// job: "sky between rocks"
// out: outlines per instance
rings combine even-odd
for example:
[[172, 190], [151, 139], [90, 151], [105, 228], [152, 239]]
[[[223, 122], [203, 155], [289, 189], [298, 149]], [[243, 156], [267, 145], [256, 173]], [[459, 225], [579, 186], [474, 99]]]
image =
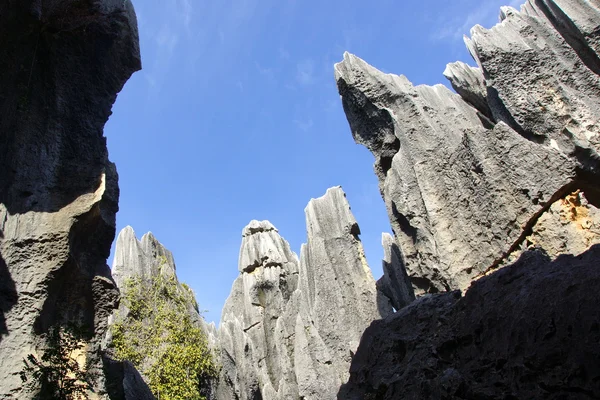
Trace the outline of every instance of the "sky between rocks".
[[310, 199], [322, 196], [328, 187], [342, 185], [361, 229], [366, 255], [376, 279], [381, 276], [381, 231], [392, 232], [372, 167], [373, 157], [364, 147], [354, 144], [334, 81], [333, 66], [348, 50], [384, 72], [406, 75], [414, 84], [447, 84], [442, 74], [446, 64], [460, 59], [474, 65], [461, 40], [477, 22], [488, 29], [497, 21], [500, 6], [509, 4], [515, 7], [525, 1], [503, 0], [360, 0], [132, 0], [136, 9], [139, 23], [143, 69], [132, 77], [119, 96], [105, 130], [111, 160], [117, 164], [121, 192], [117, 231], [130, 224], [139, 238], [149, 230], [174, 254], [179, 278], [193, 288], [207, 320], [217, 322], [236, 275], [242, 228], [252, 219], [269, 219], [299, 255], [300, 245], [306, 241], [304, 209]]

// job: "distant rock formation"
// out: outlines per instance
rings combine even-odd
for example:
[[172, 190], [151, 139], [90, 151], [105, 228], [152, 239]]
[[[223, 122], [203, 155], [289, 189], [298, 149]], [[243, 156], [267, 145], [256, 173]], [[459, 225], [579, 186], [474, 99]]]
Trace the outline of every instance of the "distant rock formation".
[[222, 371], [216, 395], [217, 400], [292, 399], [314, 400], [334, 398], [340, 385], [348, 379], [348, 368], [363, 331], [372, 321], [388, 314], [392, 310], [388, 300], [381, 295], [379, 305], [375, 282], [366, 261], [358, 236], [360, 232], [341, 187], [328, 189], [325, 196], [310, 201], [305, 211], [308, 235], [308, 242], [302, 246], [300, 261], [269, 221], [252, 221], [243, 231], [238, 269], [240, 273], [233, 286], [223, 311], [219, 332]]
[[[216, 342], [217, 332], [214, 323], [208, 324], [200, 314], [194, 292], [187, 285], [180, 283], [177, 277], [175, 261], [172, 253], [149, 232], [142, 236], [141, 240], [138, 240], [132, 227], [127, 225], [119, 234], [116, 243], [112, 271], [113, 276], [122, 294], [127, 293], [128, 282], [137, 281], [142, 289], [149, 291], [157, 283], [156, 279], [160, 277], [169, 287], [161, 285], [159, 291], [168, 290], [172, 286], [180, 295], [171, 295], [160, 298], [166, 306], [174, 309], [181, 304], [174, 304], [174, 299], [185, 300], [183, 312], [190, 317], [191, 323], [195, 326], [200, 327], [206, 336], [209, 346], [214, 349], [218, 347]], [[113, 313], [109, 320], [109, 325], [126, 321], [130, 311], [126, 305], [127, 301], [122, 301], [118, 310]], [[157, 361], [149, 354], [139, 363], [140, 371], [149, 370]], [[110, 330], [107, 336], [107, 347], [111, 347], [112, 336]], [[209, 384], [203, 389], [209, 394], [212, 389]], [[145, 320], [141, 323], [148, 324], [149, 322]], [[148, 398], [155, 398], [150, 394]], [[123, 329], [128, 329], [126, 324]]]
[[600, 241], [600, 156], [599, 57], [595, 51], [600, 30], [600, 10], [590, 2], [567, 0], [528, 1], [520, 13], [510, 7], [502, 9], [502, 22], [488, 31], [477, 25], [466, 42], [479, 67], [475, 68], [459, 63], [449, 65], [445, 73], [458, 95], [443, 86], [413, 86], [406, 77], [382, 73], [354, 55], [346, 53], [343, 61], [335, 66], [335, 76], [354, 139], [368, 148], [376, 157], [375, 168], [403, 263], [418, 294], [467, 288], [473, 280], [515, 259], [531, 245], [542, 247], [552, 258], [566, 252], [579, 253]]
[[47, 332], [54, 326], [74, 326], [87, 332], [79, 338], [87, 345], [85, 354], [88, 370], [99, 375], [93, 383], [96, 398], [124, 398], [123, 386], [127, 373], [109, 369], [109, 359], [103, 364], [101, 346], [110, 313], [118, 304], [119, 295], [106, 262], [115, 233], [115, 217], [119, 193], [116, 168], [109, 160], [103, 130], [117, 95], [131, 74], [141, 68], [136, 17], [130, 1], [95, 0], [91, 1], [60, 0], [28, 1], [7, 0], [0, 3], [0, 339], [0, 399], [28, 399], [35, 395], [24, 389], [19, 374], [23, 367], [23, 359], [31, 353], [39, 357], [45, 350]]
[[[444, 73], [458, 94], [442, 86], [413, 86], [405, 77], [382, 73], [349, 53], [334, 69], [343, 104], [355, 140], [369, 148], [376, 158], [375, 169], [395, 234], [396, 252], [387, 250], [386, 258], [405, 268], [419, 298], [394, 314], [372, 324], [365, 333], [351, 366], [350, 379], [340, 390], [338, 399], [419, 399], [596, 398], [600, 396], [600, 318], [595, 306], [600, 301], [596, 288], [600, 277], [600, 106], [600, 9], [597, 3], [580, 0], [530, 0], [518, 11], [507, 6], [501, 9], [501, 22], [489, 31], [476, 25], [466, 43], [479, 68], [460, 63], [450, 64]], [[391, 289], [383, 277], [380, 286], [397, 295], [406, 292]], [[467, 290], [463, 298], [456, 289]]]
[[[139, 241], [132, 227], [128, 226], [121, 230], [117, 238], [112, 269], [112, 275], [119, 289], [123, 290], [126, 280], [130, 278], [138, 278], [147, 283], [155, 277], [161, 275], [174, 278], [177, 282], [177, 286], [182, 293], [189, 293], [191, 300], [189, 304], [189, 312], [192, 317], [204, 330], [210, 343], [214, 346], [216, 339], [216, 328], [214, 324], [209, 324], [200, 316], [195, 296], [190, 288], [180, 283], [177, 277], [175, 261], [172, 252], [159, 242], [151, 232], [145, 233]], [[121, 306], [119, 310], [122, 316], [127, 312]]]

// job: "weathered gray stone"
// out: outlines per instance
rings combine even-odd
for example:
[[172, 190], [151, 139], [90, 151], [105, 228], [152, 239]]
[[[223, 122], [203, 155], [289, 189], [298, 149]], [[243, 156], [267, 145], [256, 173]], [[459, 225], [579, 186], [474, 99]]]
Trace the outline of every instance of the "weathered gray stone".
[[52, 326], [75, 326], [88, 332], [80, 338], [87, 344], [86, 360], [99, 377], [94, 383], [95, 398], [107, 398], [100, 347], [109, 315], [118, 303], [118, 292], [106, 262], [115, 232], [115, 217], [119, 193], [115, 166], [109, 162], [103, 129], [117, 95], [130, 75], [140, 68], [140, 60], [136, 17], [131, 2], [100, 0], [80, 1], [68, 0], [26, 1], [6, 0], [0, 6], [0, 240], [0, 399], [29, 399], [35, 394], [24, 391], [18, 374], [28, 353], [41, 356], [45, 348], [45, 335]]
[[468, 103], [481, 113], [480, 118], [485, 118], [483, 122], [493, 125], [494, 118], [487, 101], [487, 90], [482, 72], [479, 68], [472, 67], [462, 62], [457, 62], [448, 64], [443, 74], [451, 83], [455, 91]]
[[590, 399], [600, 397], [600, 318], [597, 310], [600, 294], [596, 289], [600, 283], [600, 244], [579, 256], [563, 255], [553, 261], [540, 250], [525, 252], [517, 262], [473, 283], [463, 298], [459, 291], [425, 296], [383, 320], [376, 321], [365, 331], [350, 370], [351, 377], [338, 394], [339, 400], [446, 399]]
[[127, 226], [118, 234], [112, 268], [112, 274], [119, 288], [123, 288], [124, 281], [130, 278], [140, 278], [144, 280], [149, 280], [159, 275], [170, 276], [176, 276], [176, 267], [172, 253], [167, 249], [149, 232], [142, 236], [141, 240], [138, 240], [132, 227]]
[[[199, 313], [198, 304], [192, 290], [186, 285], [180, 283], [177, 277], [175, 260], [172, 253], [150, 232], [144, 234], [139, 241], [132, 227], [127, 226], [119, 233], [116, 243], [112, 271], [115, 281], [119, 288], [124, 293], [128, 279], [139, 279], [141, 284], [150, 287], [154, 284], [154, 280], [158, 277], [174, 280], [178, 291], [182, 294], [185, 301], [185, 305], [193, 323], [200, 327], [206, 336], [210, 349], [217, 349], [217, 332], [214, 323], [208, 324]], [[122, 321], [128, 316], [129, 311], [123, 302], [109, 319], [109, 325]], [[155, 361], [150, 356], [141, 361], [139, 366], [141, 371], [149, 370]], [[109, 349], [112, 338], [109, 331], [106, 338], [105, 346]], [[130, 374], [127, 382], [137, 382], [134, 376]], [[167, 304], [174, 305], [171, 303], [167, 300]]]
[[[223, 311], [219, 332], [222, 370], [216, 396], [218, 400], [241, 399], [301, 399], [310, 400], [334, 398], [339, 387], [348, 377], [348, 366], [364, 329], [373, 320], [381, 316], [377, 302], [377, 291], [358, 236], [359, 228], [340, 187], [329, 189], [323, 198], [311, 200], [305, 211], [307, 220], [308, 242], [302, 248], [300, 261], [269, 221], [253, 221], [243, 230], [239, 269], [241, 274], [235, 281]], [[385, 314], [392, 310], [388, 303]]]
[[444, 72], [459, 96], [441, 87], [412, 86], [404, 77], [384, 74], [348, 53], [336, 68], [336, 79], [354, 138], [372, 151], [376, 159], [375, 169], [400, 250], [398, 266], [405, 266], [418, 293], [469, 288], [462, 299], [459, 291], [423, 296], [384, 320], [376, 321], [366, 330], [351, 367], [351, 379], [339, 391], [338, 399], [420, 399], [595, 398], [600, 396], [600, 321], [594, 305], [598, 303], [600, 244], [600, 169], [598, 120], [600, 92], [598, 46], [600, 19], [598, 2], [575, 0], [529, 0], [519, 11], [505, 6], [501, 12], [501, 23], [489, 30], [476, 26], [466, 43], [479, 66], [478, 70], [461, 63], [450, 64]]
[[[558, 148], [561, 152], [577, 159], [588, 169], [597, 170], [600, 146], [599, 127], [600, 110], [598, 110], [600, 61], [584, 35], [564, 12], [586, 11], [592, 22], [594, 14], [598, 15], [598, 8], [590, 2], [579, 0], [568, 0], [558, 1], [526, 1], [522, 13], [506, 6], [502, 9], [503, 21], [489, 30], [476, 25], [471, 31], [471, 39], [465, 39], [471, 53], [481, 68], [488, 88], [488, 102], [496, 120], [505, 122], [521, 134], [533, 141]], [[591, 27], [590, 22], [581, 20], [585, 29]], [[598, 17], [594, 22], [598, 26]], [[595, 37], [587, 35], [589, 40]]]
[[383, 270], [383, 275], [377, 282], [377, 287], [381, 294], [386, 297], [395, 310], [399, 310], [414, 301], [415, 297], [413, 288], [409, 277], [404, 267], [400, 250], [395, 242], [394, 238], [388, 233], [382, 233], [382, 245], [384, 249]]
[[[349, 53], [334, 69], [345, 111], [355, 140], [369, 148], [376, 157], [375, 169], [405, 267], [411, 278], [417, 294], [468, 287], [472, 280], [519, 256], [532, 230], [545, 237], [537, 240], [552, 255], [558, 255], [551, 248], [564, 248], [567, 243], [584, 242], [590, 244], [600, 242], [600, 233], [587, 229], [575, 229], [558, 221], [553, 230], [537, 225], [553, 204], [579, 190], [585, 193], [587, 213], [597, 219], [599, 167], [597, 122], [599, 86], [598, 77], [580, 57], [584, 49], [572, 50], [571, 43], [553, 28], [559, 22], [547, 18], [537, 5], [530, 1], [522, 14], [513, 9], [503, 9], [503, 22], [490, 30], [475, 26], [467, 43], [480, 66], [480, 70], [461, 64], [450, 64], [445, 73], [462, 98], [440, 85], [415, 87], [404, 77], [382, 73]], [[587, 9], [581, 2], [570, 2], [573, 10]], [[592, 21], [581, 20], [592, 38]]]

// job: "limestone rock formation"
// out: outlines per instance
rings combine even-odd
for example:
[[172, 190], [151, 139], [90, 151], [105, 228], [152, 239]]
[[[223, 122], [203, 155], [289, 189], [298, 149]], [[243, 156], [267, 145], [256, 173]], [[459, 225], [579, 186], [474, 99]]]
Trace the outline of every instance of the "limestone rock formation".
[[[598, 80], [597, 29], [600, 22], [598, 5], [582, 0], [528, 1], [520, 13], [512, 8], [502, 8], [502, 22], [488, 31], [477, 25], [466, 43], [480, 67], [474, 68], [461, 63], [449, 65], [445, 73], [458, 93], [453, 93], [444, 86], [413, 86], [406, 77], [381, 73], [354, 55], [345, 54], [343, 61], [335, 66], [335, 74], [345, 111], [355, 140], [369, 148], [375, 156], [375, 168], [404, 265], [411, 278], [417, 294], [467, 288], [474, 279], [515, 259], [532, 244], [544, 248], [552, 258], [568, 251], [582, 251], [600, 240], [599, 224], [600, 138], [598, 134], [600, 84]], [[576, 218], [557, 209], [577, 196]]]
[[100, 348], [109, 315], [118, 304], [118, 292], [106, 262], [115, 232], [115, 217], [119, 193], [116, 168], [109, 160], [103, 130], [118, 92], [133, 72], [141, 69], [136, 18], [130, 1], [88, 0], [84, 1], [66, 0], [26, 1], [6, 0], [0, 6], [0, 229], [0, 399], [27, 399], [35, 395], [24, 389], [18, 374], [23, 368], [23, 359], [30, 354], [41, 355], [45, 350], [45, 336], [51, 327], [73, 325], [87, 332], [79, 338], [87, 344], [86, 358], [90, 371], [99, 374], [93, 383], [96, 398], [107, 398], [107, 386], [122, 386], [123, 382], [106, 382]]
[[517, 262], [475, 282], [462, 298], [459, 291], [425, 296], [383, 320], [376, 321], [365, 331], [351, 368], [351, 379], [340, 390], [338, 398], [343, 400], [448, 399], [591, 399], [600, 397], [600, 316], [596, 307], [600, 302], [600, 294], [596, 289], [600, 281], [600, 244], [579, 256], [563, 255], [553, 261], [539, 249], [525, 252]]
[[[177, 277], [175, 261], [172, 253], [149, 232], [142, 236], [141, 240], [138, 240], [132, 226], [127, 226], [119, 233], [116, 243], [112, 269], [112, 274], [122, 294], [126, 294], [129, 282], [136, 281], [144, 291], [152, 290], [153, 286], [164, 282], [165, 286], [161, 286], [160, 292], [170, 290], [171, 287], [177, 291], [180, 296], [171, 294], [167, 297], [161, 298], [166, 306], [175, 311], [182, 304], [174, 304], [176, 298], [184, 301], [183, 311], [193, 325], [201, 328], [206, 337], [210, 348], [216, 348], [216, 327], [212, 324], [207, 324], [203, 317], [199, 314], [198, 304], [192, 290], [186, 285], [180, 282]], [[111, 316], [108, 323], [112, 326], [116, 323], [125, 323], [124, 330], [128, 327], [126, 319], [130, 313], [126, 301], [122, 301], [118, 309]], [[156, 361], [150, 353], [137, 364], [141, 372], [150, 370]], [[107, 333], [106, 345], [110, 350], [112, 346], [112, 329]], [[202, 389], [210, 392], [210, 385]], [[145, 320], [141, 323], [151, 323]], [[160, 326], [165, 325], [159, 322]]]
[[[351, 367], [351, 378], [339, 391], [338, 399], [421, 399], [596, 398], [600, 396], [600, 338], [597, 285], [600, 279], [600, 139], [598, 129], [600, 95], [598, 37], [600, 30], [600, 7], [597, 3], [580, 0], [530, 0], [518, 11], [507, 6], [501, 9], [501, 22], [489, 31], [477, 25], [465, 41], [479, 67], [475, 68], [462, 63], [449, 64], [444, 73], [457, 94], [442, 86], [413, 86], [405, 77], [384, 74], [349, 53], [335, 69], [338, 86], [355, 141], [368, 147], [376, 157], [375, 168], [398, 245], [398, 265], [405, 267], [420, 298], [367, 328]], [[389, 293], [405, 293], [380, 283]], [[468, 289], [464, 296], [452, 289]], [[386, 260], [396, 253], [387, 251]], [[425, 294], [445, 290], [445, 294]]]
[[387, 233], [382, 233], [382, 245], [384, 249], [383, 270], [383, 276], [377, 282], [377, 287], [380, 293], [387, 298], [395, 310], [399, 310], [410, 303], [415, 300], [415, 294], [410, 279], [402, 262], [401, 253], [392, 236]]
[[341, 187], [330, 188], [323, 197], [311, 200], [305, 211], [308, 235], [308, 242], [302, 246], [300, 261], [269, 221], [252, 221], [243, 231], [239, 266], [240, 275], [235, 281], [223, 311], [219, 332], [222, 371], [216, 397], [220, 400], [239, 399], [333, 399], [340, 384], [348, 379], [348, 368], [363, 331], [371, 321], [389, 313], [391, 309], [388, 302], [378, 308], [376, 285], [366, 261], [358, 236], [360, 232]]
[[[208, 325], [200, 315], [194, 293], [189, 287], [180, 283], [177, 278], [175, 261], [172, 252], [159, 242], [151, 232], [145, 233], [139, 241], [132, 227], [128, 226], [121, 230], [117, 238], [112, 269], [112, 274], [118, 287], [122, 292], [128, 279], [140, 279], [143, 284], [148, 284], [156, 277], [160, 275], [167, 279], [171, 278], [175, 280], [179, 291], [189, 297], [189, 313], [193, 318], [195, 322], [202, 326], [210, 341], [214, 343], [215, 339], [215, 327]], [[128, 311], [121, 306], [118, 310], [122, 318]]]

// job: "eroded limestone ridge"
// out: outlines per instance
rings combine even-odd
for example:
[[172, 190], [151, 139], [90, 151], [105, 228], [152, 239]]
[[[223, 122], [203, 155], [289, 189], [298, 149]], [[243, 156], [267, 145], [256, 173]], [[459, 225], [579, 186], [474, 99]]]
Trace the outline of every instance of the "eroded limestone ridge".
[[530, 0], [518, 10], [504, 6], [499, 24], [488, 30], [477, 25], [465, 41], [479, 67], [475, 68], [462, 63], [449, 64], [444, 73], [458, 94], [442, 86], [413, 86], [405, 77], [382, 73], [349, 53], [334, 69], [346, 114], [356, 141], [368, 147], [376, 157], [375, 168], [394, 230], [397, 247], [386, 251], [386, 259], [406, 268], [417, 294], [425, 295], [367, 328], [351, 365], [349, 381], [339, 390], [338, 399], [419, 399], [596, 398], [600, 396], [600, 318], [595, 306], [600, 300], [598, 294], [600, 247], [600, 139], [599, 135], [600, 101], [599, 59], [600, 9], [597, 2], [578, 0]]
[[24, 1], [9, 0], [0, 2], [0, 322], [0, 399], [28, 399], [34, 394], [24, 391], [18, 373], [23, 367], [23, 360], [29, 353], [40, 357], [45, 350], [47, 333], [54, 326], [74, 326], [85, 332], [78, 337], [86, 346], [82, 361], [89, 362], [88, 370], [98, 374], [93, 383], [96, 398], [106, 398], [111, 385], [115, 399], [123, 395], [122, 374], [116, 371], [112, 382], [106, 382], [99, 345], [105, 333], [108, 316], [118, 304], [118, 292], [106, 262], [115, 232], [115, 217], [119, 193], [116, 168], [109, 160], [103, 130], [117, 95], [131, 74], [141, 68], [136, 17], [130, 1], [88, 0], [64, 0]]
[[[165, 336], [168, 332], [169, 326], [168, 318], [189, 318], [190, 325], [201, 329], [203, 333], [202, 343], [198, 343], [197, 349], [208, 347], [212, 349], [218, 348], [216, 341], [216, 328], [214, 323], [208, 324], [200, 314], [194, 292], [186, 285], [178, 280], [175, 261], [172, 253], [150, 232], [144, 234], [139, 241], [132, 227], [127, 225], [119, 234], [116, 243], [112, 269], [113, 276], [124, 298], [109, 320], [110, 330], [107, 335], [106, 342], [107, 352], [114, 353], [114, 358], [125, 355], [134, 355], [138, 358], [135, 363], [145, 381], [151, 383], [148, 375], [162, 361], [159, 356], [167, 345], [171, 345], [166, 337], [160, 339], [162, 348], [156, 354], [152, 346], [155, 336], [146, 337], [146, 342], [140, 342], [138, 337], [148, 335], [153, 327]], [[142, 301], [145, 307], [149, 302], [154, 307], [133, 315], [126, 305]], [[199, 389], [204, 394], [210, 394], [212, 377], [208, 377]], [[155, 399], [148, 390], [140, 399]], [[121, 338], [114, 338], [115, 331], [119, 332]], [[186, 391], [189, 387], [181, 388]]]
[[364, 329], [374, 320], [390, 313], [391, 307], [388, 299], [380, 295], [379, 302], [375, 282], [365, 259], [361, 242], [358, 237], [360, 232], [341, 187], [330, 188], [323, 197], [311, 200], [305, 210], [308, 236], [307, 243], [302, 246], [300, 260], [291, 250], [289, 245], [269, 221], [253, 221], [243, 230], [239, 267], [240, 275], [234, 282], [231, 293], [224, 307], [219, 332], [222, 370], [216, 396], [218, 400], [241, 399], [303, 399], [310, 400], [334, 398], [340, 385], [348, 379], [348, 367]]
[[444, 73], [458, 94], [443, 86], [414, 86], [403, 76], [382, 73], [356, 56], [346, 53], [343, 61], [335, 66], [335, 76], [352, 133], [357, 142], [366, 146], [376, 157], [375, 168], [403, 263], [408, 271], [417, 294], [467, 288], [473, 280], [516, 258], [531, 245], [543, 248], [552, 258], [564, 253], [581, 253], [600, 240], [600, 137], [599, 133], [600, 107], [599, 59], [600, 10], [594, 2], [579, 0], [540, 0], [527, 2], [519, 11], [508, 7], [502, 8], [500, 24], [488, 30], [477, 25], [465, 41], [479, 67], [475, 68], [462, 63], [450, 64]]

